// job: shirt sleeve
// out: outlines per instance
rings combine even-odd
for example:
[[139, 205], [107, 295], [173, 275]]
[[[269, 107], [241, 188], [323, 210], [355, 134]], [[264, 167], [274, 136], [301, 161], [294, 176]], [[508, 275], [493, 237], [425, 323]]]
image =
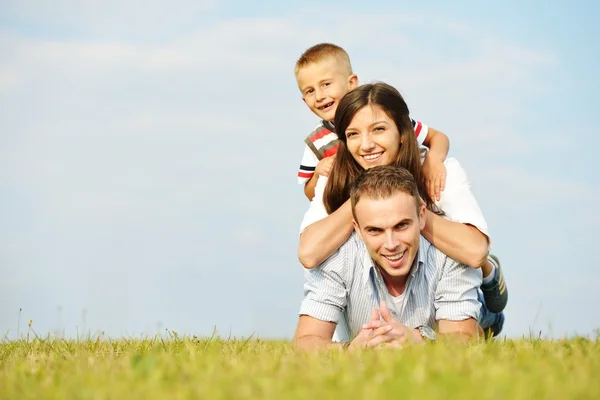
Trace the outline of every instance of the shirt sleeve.
[[411, 119], [414, 128], [417, 141], [420, 146], [423, 146], [423, 144], [428, 134], [428, 130], [429, 130], [428, 126], [419, 121], [418, 121]]
[[304, 184], [311, 179], [314, 174], [315, 169], [319, 161], [313, 151], [305, 143], [305, 147], [300, 166], [298, 172], [298, 184]]
[[437, 257], [444, 257], [445, 261], [442, 269], [441, 276], [436, 289], [434, 304], [436, 312], [436, 320], [462, 321], [471, 318], [479, 320], [481, 305], [478, 299], [478, 295], [477, 291], [482, 282], [482, 274], [481, 269], [472, 268], [459, 263], [445, 255], [436, 249]]
[[435, 204], [444, 212], [446, 217], [453, 221], [473, 225], [489, 238], [488, 227], [481, 210], [476, 200], [471, 191], [469, 182], [465, 171], [456, 159], [449, 158], [444, 161], [447, 173], [446, 184], [445, 188], [441, 193], [440, 200]]
[[300, 229], [300, 233], [302, 233], [306, 227], [318, 221], [327, 217], [328, 215], [323, 202], [324, 191], [327, 181], [327, 177], [319, 176], [317, 183], [315, 187], [315, 195], [310, 204], [309, 208], [306, 212], [303, 218]]
[[347, 272], [349, 268], [348, 262], [353, 262], [348, 256], [350, 253], [348, 247], [353, 245], [352, 241], [348, 240], [331, 256], [322, 264], [315, 268], [305, 271], [304, 298], [301, 304], [299, 315], [307, 315], [322, 321], [333, 322], [338, 324], [345, 309], [347, 304]]

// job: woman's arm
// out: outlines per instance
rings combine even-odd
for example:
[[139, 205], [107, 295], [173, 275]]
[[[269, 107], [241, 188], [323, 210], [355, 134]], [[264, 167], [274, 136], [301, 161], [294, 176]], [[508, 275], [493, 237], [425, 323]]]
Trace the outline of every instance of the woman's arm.
[[442, 217], [431, 212], [427, 212], [425, 227], [422, 231], [423, 236], [437, 248], [450, 257], [459, 262], [478, 269], [485, 261], [489, 248], [489, 240], [486, 222], [480, 208], [471, 191], [469, 182], [466, 173], [456, 159], [450, 158], [444, 162], [447, 170], [446, 189], [442, 192], [440, 201], [435, 204], [443, 211], [448, 219]]
[[[352, 232], [353, 228], [352, 223], [352, 214], [350, 200], [347, 200], [339, 209], [324, 218], [312, 223], [304, 228], [300, 236], [298, 255], [299, 260], [305, 268], [312, 269], [324, 261], [336, 251], [348, 238]], [[317, 190], [313, 203], [319, 201], [322, 205], [322, 196]]]
[[474, 226], [448, 220], [428, 210], [426, 210], [426, 226], [421, 232], [424, 237], [438, 249], [446, 255], [460, 263], [476, 268], [481, 267], [485, 261], [488, 253], [488, 238]]

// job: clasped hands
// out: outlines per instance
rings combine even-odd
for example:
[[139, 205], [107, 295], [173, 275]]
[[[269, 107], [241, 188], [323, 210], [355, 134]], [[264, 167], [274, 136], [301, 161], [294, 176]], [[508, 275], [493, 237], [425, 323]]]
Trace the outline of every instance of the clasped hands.
[[349, 349], [382, 347], [401, 348], [410, 343], [414, 343], [423, 342], [423, 339], [417, 329], [411, 329], [393, 318], [385, 301], [380, 303], [380, 309], [373, 308], [370, 321], [363, 325], [361, 330], [348, 347]]

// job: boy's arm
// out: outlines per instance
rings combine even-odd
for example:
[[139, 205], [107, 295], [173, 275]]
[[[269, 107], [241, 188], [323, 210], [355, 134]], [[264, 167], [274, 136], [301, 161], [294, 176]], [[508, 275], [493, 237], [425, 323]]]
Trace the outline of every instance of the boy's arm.
[[310, 201], [314, 198], [315, 194], [315, 187], [318, 180], [319, 175], [315, 172], [311, 178], [306, 182], [304, 188], [304, 192], [309, 201]]
[[305, 185], [305, 194], [311, 202], [315, 195], [315, 189], [319, 176], [328, 177], [334, 162], [335, 158], [335, 154], [319, 161], [315, 169], [314, 174], [311, 178]]
[[440, 197], [440, 192], [444, 190], [446, 178], [446, 170], [443, 163], [447, 156], [449, 151], [449, 139], [445, 134], [429, 126], [427, 135], [422, 144], [430, 149], [425, 159], [423, 165], [423, 172], [426, 182], [427, 189], [430, 196], [433, 201], [439, 201]]

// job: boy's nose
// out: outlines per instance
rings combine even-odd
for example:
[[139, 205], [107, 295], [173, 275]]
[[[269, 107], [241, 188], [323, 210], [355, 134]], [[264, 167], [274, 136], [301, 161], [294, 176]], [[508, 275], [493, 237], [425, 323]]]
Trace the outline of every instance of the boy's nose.
[[316, 92], [316, 100], [319, 101], [324, 100], [326, 96], [325, 95], [325, 91], [320, 89], [317, 89]]

